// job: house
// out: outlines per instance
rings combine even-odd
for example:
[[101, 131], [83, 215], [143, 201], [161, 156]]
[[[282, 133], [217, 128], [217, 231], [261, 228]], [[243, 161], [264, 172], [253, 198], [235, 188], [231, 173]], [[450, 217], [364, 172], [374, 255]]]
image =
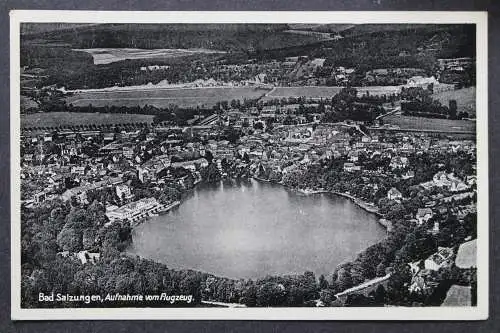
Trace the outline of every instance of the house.
[[71, 169], [71, 173], [73, 174], [77, 174], [84, 175], [85, 173], [85, 167], [83, 166], [73, 166]]
[[311, 159], [310, 159], [308, 154], [307, 153], [303, 156], [305, 157], [299, 162], [302, 164], [309, 164], [311, 161]]
[[47, 197], [45, 192], [43, 191], [41, 192], [37, 192], [39, 193], [34, 194], [34, 202], [36, 203], [40, 203], [46, 200], [46, 196]]
[[343, 166], [344, 171], [348, 172], [352, 172], [359, 171], [361, 170], [361, 166], [357, 166], [353, 163], [348, 162], [344, 163], [344, 168]]
[[75, 254], [77, 258], [81, 261], [82, 264], [90, 263], [95, 264], [100, 260], [100, 253], [92, 253], [85, 250], [86, 251], [81, 251]]
[[415, 174], [415, 172], [411, 170], [409, 170], [405, 172], [401, 177], [403, 179], [407, 179], [414, 178]]
[[425, 269], [437, 271], [442, 268], [450, 266], [453, 262], [453, 258], [454, 254], [452, 248], [438, 247], [438, 251], [425, 260], [424, 265], [425, 263]]
[[393, 186], [387, 193], [387, 198], [391, 200], [398, 200], [402, 199], [402, 193], [395, 188]]
[[465, 190], [469, 189], [469, 186], [461, 180], [453, 175], [454, 174], [446, 174], [446, 173], [442, 171], [437, 173], [433, 176], [433, 182], [435, 186], [447, 188], [449, 190], [453, 192], [465, 191]]
[[422, 293], [426, 292], [429, 288], [423, 276], [419, 275], [415, 275], [412, 279], [410, 284], [407, 290], [411, 293]]
[[152, 132], [148, 133], [146, 135], [146, 141], [153, 141], [156, 137], [157, 136], [156, 133]]
[[33, 160], [33, 154], [24, 154], [23, 156], [23, 160], [26, 162], [32, 162]]
[[74, 197], [79, 202], [85, 202], [87, 198], [87, 192], [91, 190], [97, 190], [106, 187], [111, 187], [118, 184], [122, 183], [123, 181], [121, 177], [110, 178], [105, 180], [93, 183], [72, 188], [67, 190], [61, 194], [61, 198], [63, 201], [67, 201]]
[[440, 171], [433, 176], [433, 181], [435, 186], [442, 187], [447, 187], [451, 184], [450, 183], [449, 175], [444, 172], [445, 171]]
[[104, 142], [109, 142], [107, 143], [114, 141], [115, 139], [115, 133], [105, 133], [104, 132], [103, 137]]
[[353, 150], [348, 153], [348, 158], [350, 162], [357, 162], [359, 159], [359, 152], [357, 150]]
[[422, 225], [422, 224], [427, 222], [429, 219], [433, 217], [433, 213], [431, 209], [429, 208], [419, 208], [417, 211], [416, 215], [417, 223], [418, 225]]
[[196, 171], [198, 165], [203, 168], [208, 166], [208, 162], [209, 161], [204, 158], [200, 158], [198, 159], [189, 161], [177, 162], [171, 163], [172, 168], [179, 168], [181, 167], [187, 169], [191, 171]]
[[435, 221], [434, 223], [433, 230], [432, 228], [431, 233], [435, 235], [439, 233], [439, 228], [440, 226], [439, 221]]
[[417, 275], [415, 274], [419, 273], [422, 268], [422, 263], [420, 259], [419, 261], [413, 262], [408, 263], [408, 265], [412, 274], [412, 276]]
[[425, 202], [425, 207], [432, 207], [436, 206], [437, 202], [433, 200]]
[[373, 159], [376, 157], [380, 157], [381, 155], [381, 151], [379, 150], [375, 150], [371, 153], [370, 158]]
[[449, 190], [453, 192], [458, 192], [467, 190], [470, 187], [463, 182], [458, 179], [454, 178], [456, 179], [452, 179], [450, 182]]
[[122, 149], [122, 155], [127, 159], [132, 159], [134, 155], [134, 149], [132, 147], [128, 147], [124, 146]]
[[408, 158], [406, 157], [395, 156], [391, 159], [390, 166], [393, 169], [400, 169], [404, 168], [408, 166]]
[[132, 196], [131, 191], [129, 186], [125, 184], [120, 184], [116, 186], [115, 190], [118, 197], [119, 198], [129, 198]]
[[467, 176], [466, 179], [467, 184], [470, 186], [476, 185], [477, 177], [474, 175], [470, 175], [472, 176]]
[[440, 215], [444, 216], [448, 214], [448, 207], [446, 206], [438, 206], [436, 209], [436, 210]]

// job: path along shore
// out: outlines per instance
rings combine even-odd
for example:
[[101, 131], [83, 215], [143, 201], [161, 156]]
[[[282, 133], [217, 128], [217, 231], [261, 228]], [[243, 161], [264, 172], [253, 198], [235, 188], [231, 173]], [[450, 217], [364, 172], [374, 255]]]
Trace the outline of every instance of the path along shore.
[[349, 199], [361, 208], [370, 213], [377, 215], [379, 224], [380, 223], [389, 233], [392, 229], [392, 223], [388, 220], [384, 219], [382, 214], [379, 211], [378, 207], [372, 204], [366, 202], [350, 194], [341, 192], [331, 191], [326, 190], [322, 189], [315, 190], [309, 189], [298, 189], [298, 192], [308, 195], [312, 194], [327, 193], [333, 194], [345, 197]]

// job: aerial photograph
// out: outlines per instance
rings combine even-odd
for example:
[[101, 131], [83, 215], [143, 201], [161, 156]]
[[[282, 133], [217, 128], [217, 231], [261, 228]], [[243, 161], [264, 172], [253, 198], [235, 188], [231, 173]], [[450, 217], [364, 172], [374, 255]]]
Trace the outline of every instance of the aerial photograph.
[[477, 249], [476, 24], [456, 24], [168, 23], [20, 23], [20, 308], [25, 309], [96, 308], [397, 307], [477, 307]]

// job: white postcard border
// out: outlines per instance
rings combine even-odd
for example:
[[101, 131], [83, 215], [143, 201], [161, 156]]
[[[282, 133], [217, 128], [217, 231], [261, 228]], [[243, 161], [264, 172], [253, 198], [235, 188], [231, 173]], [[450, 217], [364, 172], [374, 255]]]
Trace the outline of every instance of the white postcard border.
[[[247, 12], [198, 12], [90, 11], [15, 10], [10, 12], [10, 93], [11, 105], [10, 109], [11, 189], [11, 319], [16, 320], [131, 320], [143, 319], [158, 320], [215, 320], [219, 319], [234, 320], [483, 320], [488, 318], [489, 256], [488, 121], [487, 12], [440, 12], [436, 11], [416, 12], [365, 12], [361, 11], [349, 12], [287, 11]], [[478, 204], [477, 253], [478, 261], [477, 268], [478, 286], [476, 307], [403, 307], [339, 308], [335, 307], [321, 308], [118, 308], [21, 309], [21, 255], [20, 240], [21, 230], [20, 205], [20, 26], [22, 22], [75, 23], [340, 23], [360, 24], [365, 23], [439, 23], [456, 24], [469, 23], [476, 24], [476, 59], [477, 73], [476, 77], [477, 141], [477, 178]]]

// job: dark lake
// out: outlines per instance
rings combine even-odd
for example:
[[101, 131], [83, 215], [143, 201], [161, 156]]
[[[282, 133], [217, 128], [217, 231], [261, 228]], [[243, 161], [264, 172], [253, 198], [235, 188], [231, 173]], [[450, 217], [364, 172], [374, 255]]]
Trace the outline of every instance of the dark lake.
[[282, 186], [252, 180], [243, 182], [224, 181], [219, 184], [198, 186], [180, 205], [164, 215], [151, 218], [135, 228], [133, 234], [133, 243], [128, 252], [163, 263], [174, 269], [193, 269], [233, 278], [259, 278], [267, 275], [302, 273], [308, 269], [316, 274], [330, 274], [339, 263], [355, 258], [357, 253], [385, 237], [385, 229], [378, 224], [376, 216], [363, 210], [346, 198], [328, 194], [306, 195], [288, 190]]

